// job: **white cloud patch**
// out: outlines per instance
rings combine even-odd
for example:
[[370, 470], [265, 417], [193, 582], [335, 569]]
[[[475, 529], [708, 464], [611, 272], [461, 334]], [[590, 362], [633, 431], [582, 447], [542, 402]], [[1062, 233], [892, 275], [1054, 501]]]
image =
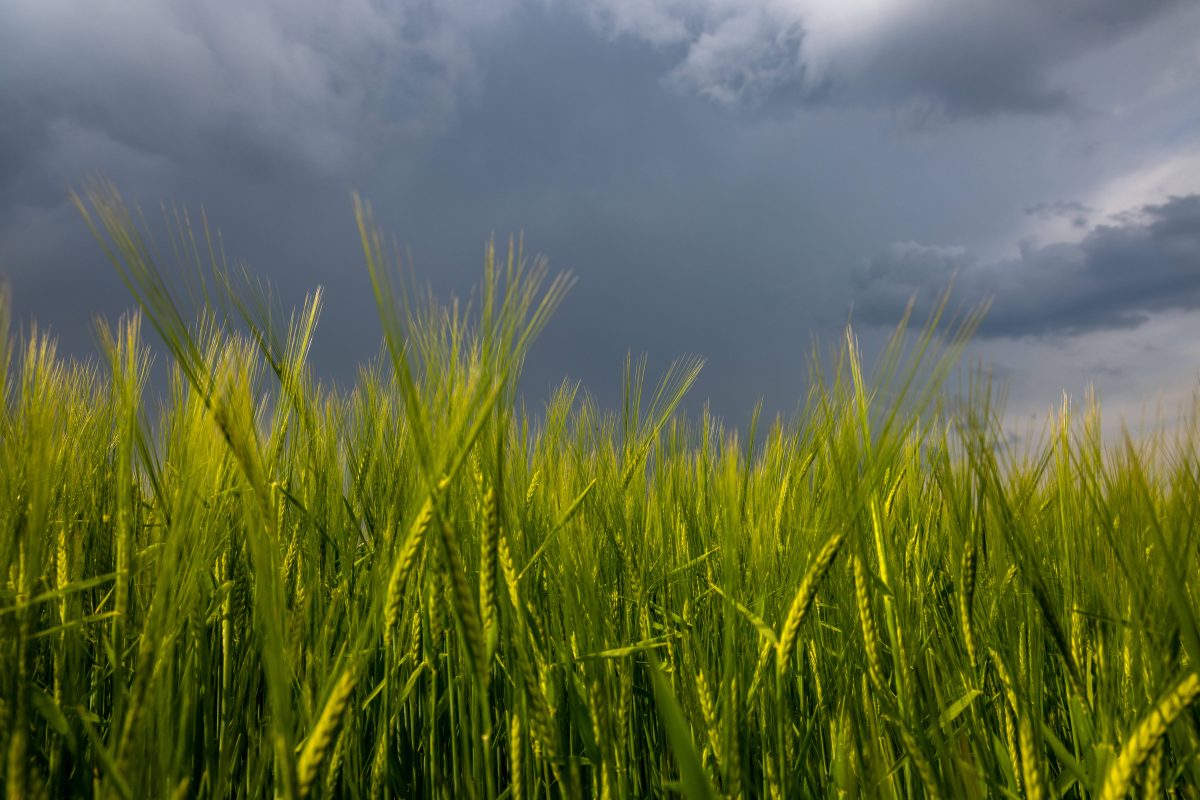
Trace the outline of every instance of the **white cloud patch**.
[[1005, 427], [1019, 435], [1036, 438], [1044, 433], [1050, 414], [1059, 412], [1065, 395], [1077, 414], [1084, 410], [1090, 394], [1098, 398], [1106, 440], [1118, 442], [1124, 425], [1135, 434], [1178, 425], [1199, 408], [1200, 397], [1200, 344], [1192, 334], [1200, 322], [1200, 311], [1170, 311], [1157, 315], [1137, 329], [1101, 330], [1083, 336], [1060, 339], [1031, 340], [989, 339], [972, 343], [969, 363], [990, 364], [1006, 390]]
[[1150, 154], [1143, 166], [1109, 180], [1093, 193], [1087, 204], [1111, 216], [1120, 216], [1126, 209], [1165, 202], [1171, 197], [1185, 194], [1200, 186], [1200, 143], [1165, 155]]
[[671, 73], [670, 79], [678, 85], [725, 104], [763, 102], [792, 88], [803, 89], [806, 66], [800, 55], [805, 30], [799, 19], [786, 23], [761, 10], [730, 15], [698, 35], [688, 48], [686, 55]]

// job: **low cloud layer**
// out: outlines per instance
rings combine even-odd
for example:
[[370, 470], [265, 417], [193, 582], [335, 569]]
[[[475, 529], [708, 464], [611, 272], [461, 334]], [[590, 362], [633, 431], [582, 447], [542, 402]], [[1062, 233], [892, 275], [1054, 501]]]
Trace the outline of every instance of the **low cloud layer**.
[[[976, 303], [988, 298], [992, 306], [979, 334], [991, 337], [1014, 337], [1080, 333], [1142, 325], [1154, 312], [1200, 309], [1200, 195], [1192, 194], [1122, 214], [1114, 221], [1092, 227], [1080, 241], [1022, 246], [1016, 258], [986, 262], [961, 247], [898, 242], [870, 258], [855, 276], [855, 317], [863, 322], [885, 326], [895, 324], [911, 297], [924, 309], [952, 283], [955, 302]], [[1076, 211], [1071, 204], [1058, 207]]]

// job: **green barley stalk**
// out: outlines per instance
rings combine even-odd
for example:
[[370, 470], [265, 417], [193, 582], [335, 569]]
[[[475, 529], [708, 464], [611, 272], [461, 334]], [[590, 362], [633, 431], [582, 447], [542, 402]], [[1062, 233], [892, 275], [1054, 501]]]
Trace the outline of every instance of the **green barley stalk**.
[[742, 776], [740, 722], [742, 718], [741, 705], [741, 696], [738, 676], [734, 675], [730, 680], [728, 697], [729, 703], [727, 718], [730, 722], [728, 726], [728, 733], [723, 736], [724, 749], [721, 758], [721, 763], [724, 769], [727, 789], [730, 797], [737, 798], [742, 794]]
[[938, 786], [937, 778], [932, 765], [916, 737], [907, 725], [900, 723], [898, 727], [901, 741], [924, 787], [926, 795], [931, 800], [938, 800], [941, 796]]
[[[1200, 417], [1113, 448], [1094, 421], [1069, 429], [1065, 414], [1047, 439], [1014, 451], [986, 387], [972, 383], [964, 404], [939, 399], [962, 340], [935, 327], [889, 346], [870, 381], [850, 333], [835, 364], [815, 359], [809, 404], [762, 436], [674, 410], [694, 371], [674, 368], [656, 391], [630, 368], [620, 411], [564, 386], [542, 410], [519, 402], [520, 368], [565, 287], [512, 247], [507, 264], [488, 248], [479, 300], [445, 307], [396, 277], [361, 205], [359, 229], [384, 333], [384, 351], [348, 387], [320, 381], [307, 363], [319, 302], [288, 316], [252, 278], [242, 287], [216, 236], [185, 220], [166, 245], [178, 262], [160, 269], [158, 248], [112, 194], [101, 191], [87, 218], [163, 344], [171, 385], [156, 406], [142, 406], [146, 351], [128, 324], [104, 341], [105, 359], [74, 365], [33, 332], [22, 345], [9, 335], [7, 292], [0, 288], [0, 643], [0, 738], [0, 794], [15, 796], [277, 796], [656, 797], [680, 787], [677, 755], [701, 765], [689, 775], [693, 788], [717, 780], [726, 796], [951, 795], [1012, 774], [1008, 793], [1036, 797], [1063, 790], [1189, 794], [1200, 775], [1171, 736], [1196, 703], [1200, 639], [1191, 607], [1198, 566], [1187, 546], [1200, 500]], [[670, 722], [675, 742], [706, 746], [668, 751], [646, 653], [660, 655], [680, 707]], [[861, 525], [868, 538], [845, 581], [828, 578], [840, 543]], [[1091, 757], [1116, 720], [1131, 720], [1123, 746], [1094, 774]], [[980, 581], [984, 526], [1010, 568], [999, 582]], [[760, 637], [745, 639], [727, 608], [776, 610], [778, 635], [750, 611]], [[1164, 673], [1183, 681], [1143, 708], [1143, 689]], [[346, 647], [359, 636], [379, 635], [378, 648]], [[478, 444], [495, 436], [495, 461]]]

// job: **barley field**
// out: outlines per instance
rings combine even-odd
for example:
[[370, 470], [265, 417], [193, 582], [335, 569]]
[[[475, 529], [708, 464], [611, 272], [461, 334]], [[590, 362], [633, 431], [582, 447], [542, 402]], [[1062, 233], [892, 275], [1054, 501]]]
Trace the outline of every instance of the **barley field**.
[[[364, 205], [356, 213], [386, 342], [350, 388], [324, 385], [305, 363], [322, 306], [319, 292], [288, 316], [272, 308], [265, 288], [228, 265], [211, 235], [182, 216], [159, 244], [112, 190], [99, 184], [75, 201], [132, 294], [137, 312], [101, 332], [104, 357], [93, 364], [58, 357], [52, 339], [0, 322], [0, 743], [6, 797], [326, 797], [1051, 798], [1196, 797], [1200, 783], [1197, 426], [1191, 422], [1137, 439], [1101, 431], [1098, 409], [1064, 407], [1039, 437], [1011, 443], [987, 380], [960, 378], [959, 357], [979, 314], [902, 327], [878, 362], [864, 365], [850, 331], [837, 355], [811, 361], [811, 391], [795, 415], [731, 430], [707, 413], [685, 415], [679, 408], [702, 363], [682, 358], [657, 380], [635, 359], [627, 364], [620, 408], [603, 409], [570, 382], [528, 409], [515, 388], [524, 358], [571, 283], [515, 249], [488, 250], [475, 302], [442, 307], [405, 281]], [[149, 327], [166, 343], [155, 356], [170, 369], [164, 392], [149, 388]], [[181, 264], [199, 288], [192, 303], [174, 282]]]

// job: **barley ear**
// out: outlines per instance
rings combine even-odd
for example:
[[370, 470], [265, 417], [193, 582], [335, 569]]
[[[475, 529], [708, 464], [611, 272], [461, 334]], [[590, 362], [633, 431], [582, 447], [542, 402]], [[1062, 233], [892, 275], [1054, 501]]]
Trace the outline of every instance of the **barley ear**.
[[433, 515], [433, 503], [431, 498], [425, 501], [413, 523], [400, 555], [395, 560], [388, 584], [385, 605], [383, 634], [385, 645], [390, 645], [394, 628], [398, 620], [407, 579], [415, 564]]
[[856, 603], [863, 635], [868, 667], [868, 675], [872, 683], [878, 691], [883, 691], [886, 685], [882, 666], [883, 662], [879, 647], [880, 641], [878, 629], [871, 606], [865, 567], [859, 555], [854, 555], [852, 561]]
[[964, 548], [962, 559], [959, 597], [960, 609], [960, 622], [970, 664], [973, 670], [978, 668], [977, 647], [973, 624], [972, 613], [973, 599], [975, 595], [977, 563], [974, 543], [968, 539]]
[[989, 654], [995, 667], [1007, 700], [1011, 709], [1016, 713], [1019, 704], [1017, 696], [1015, 692], [1015, 686], [1005, 663], [994, 649], [989, 649]]
[[801, 625], [815, 596], [818, 585], [832, 564], [845, 538], [845, 533], [837, 533], [828, 539], [816, 556], [805, 575], [792, 603], [780, 636], [777, 665], [777, 670], [782, 674], [786, 669], [795, 647]]
[[316, 780], [319, 769], [335, 739], [344, 717], [354, 688], [357, 681], [357, 671], [352, 667], [347, 667], [334, 686], [317, 721], [303, 746], [298, 764], [299, 795], [302, 799], [308, 796]]
[[1040, 754], [1043, 748], [1041, 743], [1035, 736], [1034, 724], [1027, 707], [1018, 714], [1018, 731], [1021, 753], [1021, 760], [1027, 800], [1045, 800], [1048, 796], [1045, 779], [1047, 775], [1042, 768]]
[[525, 501], [525, 506], [527, 511], [532, 505], [539, 487], [540, 475], [540, 470], [535, 470], [532, 476], [526, 492]]
[[1119, 800], [1127, 795], [1138, 769], [1159, 743], [1171, 725], [1200, 694], [1200, 677], [1193, 673], [1185, 678], [1170, 691], [1148, 715], [1140, 721], [1123, 746], [1118, 757], [1109, 769], [1100, 794], [1101, 800]]
[[388, 781], [388, 764], [389, 736], [388, 725], [386, 721], [381, 727], [371, 763], [370, 776], [370, 797], [384, 797], [384, 788]]
[[775, 649], [771, 642], [764, 638], [761, 646], [749, 689], [747, 694], [746, 705], [752, 705], [756, 697], [761, 686], [766, 673], [766, 668], [772, 653]]
[[1160, 742], [1152, 751], [1147, 759], [1145, 775], [1143, 781], [1143, 796], [1149, 800], [1156, 800], [1164, 795], [1162, 781], [1163, 762], [1164, 758], [1163, 746]]
[[510, 757], [510, 774], [511, 796], [514, 800], [523, 800], [524, 794], [523, 785], [522, 752], [523, 746], [522, 731], [519, 714], [514, 711], [511, 716], [509, 749]]
[[470, 588], [457, 536], [450, 522], [443, 518], [439, 527], [442, 558], [441, 562], [442, 574], [450, 589], [451, 611], [462, 636], [475, 677], [482, 682], [486, 676], [485, 649], [477, 605]]
[[485, 649], [485, 663], [490, 664], [497, 648], [499, 631], [497, 595], [497, 561], [499, 530], [498, 504], [494, 487], [489, 487], [484, 499], [484, 523], [485, 527], [481, 541], [480, 594], [480, 613], [483, 629]]

